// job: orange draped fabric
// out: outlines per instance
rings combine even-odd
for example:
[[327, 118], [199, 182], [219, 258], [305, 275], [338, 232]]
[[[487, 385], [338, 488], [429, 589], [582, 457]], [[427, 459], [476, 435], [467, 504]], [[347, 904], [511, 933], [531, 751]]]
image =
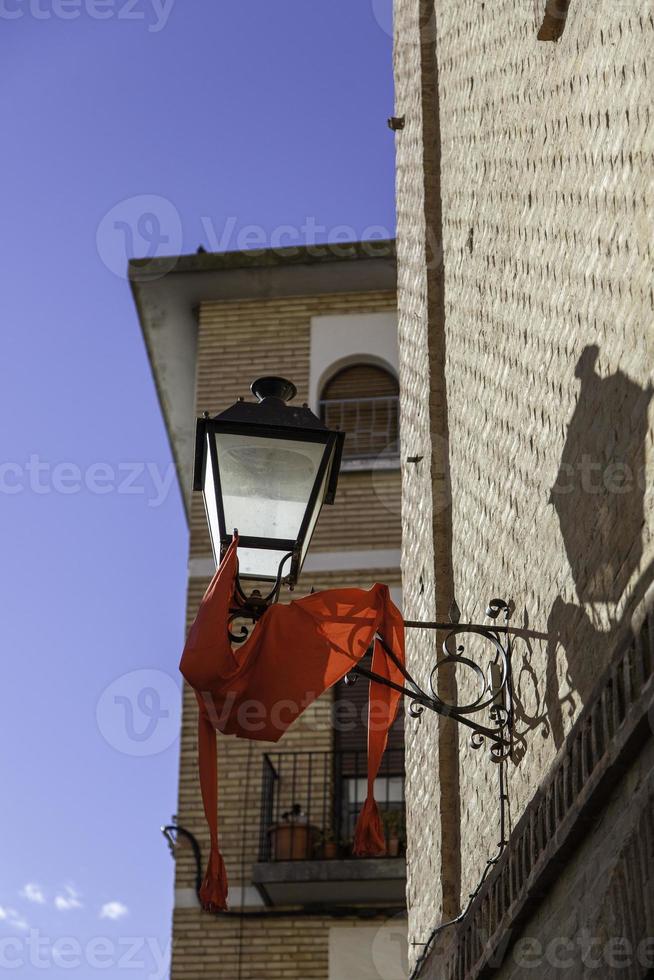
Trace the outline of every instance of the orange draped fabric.
[[[180, 666], [182, 674], [195, 691], [199, 708], [198, 756], [203, 805], [210, 832], [210, 859], [199, 897], [205, 909], [216, 912], [227, 909], [227, 877], [218, 842], [218, 792], [216, 731], [241, 737], [276, 742], [297, 717], [322, 693], [343, 678], [363, 656], [378, 633], [400, 662], [404, 663], [404, 622], [385, 585], [375, 584], [369, 591], [352, 588], [330, 590], [267, 608], [243, 645], [233, 650], [228, 633], [229, 610], [234, 607], [234, 584], [237, 571], [237, 537], [230, 546], [205, 595], [187, 639]], [[354, 852], [360, 856], [373, 856], [385, 853], [385, 842], [373, 789], [391, 726], [395, 720], [401, 693], [371, 681], [368, 726], [368, 793], [355, 830]], [[404, 681], [400, 670], [375, 639], [372, 668], [378, 674], [400, 685]]]

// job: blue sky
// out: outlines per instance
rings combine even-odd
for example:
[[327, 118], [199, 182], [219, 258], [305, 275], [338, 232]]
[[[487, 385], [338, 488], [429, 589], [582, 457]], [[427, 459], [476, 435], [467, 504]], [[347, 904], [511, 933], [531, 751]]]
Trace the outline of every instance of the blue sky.
[[384, 121], [392, 112], [390, 0], [222, 0], [202, 3], [177, 0], [0, 0], [0, 108], [4, 152], [0, 158], [2, 310], [0, 500], [2, 681], [0, 688], [2, 815], [0, 841], [0, 967], [23, 977], [104, 975], [134, 977], [166, 976], [161, 963], [169, 937], [173, 865], [157, 828], [175, 811], [177, 773], [178, 661], [183, 641], [187, 532], [168, 447], [124, 270], [128, 254], [147, 254], [150, 226], [116, 232], [115, 215], [130, 223], [144, 197], [163, 199], [165, 232], [184, 253], [250, 244], [369, 237], [393, 233], [393, 138]]

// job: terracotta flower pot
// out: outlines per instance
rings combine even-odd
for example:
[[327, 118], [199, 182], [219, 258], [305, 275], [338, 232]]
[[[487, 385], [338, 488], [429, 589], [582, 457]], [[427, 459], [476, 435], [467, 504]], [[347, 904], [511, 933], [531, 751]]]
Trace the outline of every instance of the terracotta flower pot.
[[387, 855], [390, 857], [398, 857], [400, 849], [400, 843], [399, 838], [393, 837], [388, 840], [387, 849]]
[[313, 848], [314, 829], [307, 824], [287, 823], [281, 823], [270, 828], [268, 832], [271, 838], [271, 848], [273, 860], [279, 861], [292, 860], [307, 860], [311, 855]]
[[323, 859], [328, 860], [335, 860], [338, 856], [338, 844], [334, 841], [328, 841], [323, 844]]

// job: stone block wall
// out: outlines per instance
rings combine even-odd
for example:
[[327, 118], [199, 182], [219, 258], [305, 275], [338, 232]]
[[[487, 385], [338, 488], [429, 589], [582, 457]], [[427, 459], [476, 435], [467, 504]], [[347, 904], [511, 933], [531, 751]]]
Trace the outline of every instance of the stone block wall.
[[[653, 149], [647, 56], [654, 40], [652, 3], [570, 2], [558, 43], [538, 41], [546, 4], [537, 0], [444, 3], [395, 0], [396, 115], [406, 119], [397, 136], [398, 258], [403, 456], [423, 454], [422, 469], [403, 463], [404, 589], [413, 614], [421, 615], [437, 592], [438, 564], [451, 560], [451, 588], [466, 619], [482, 620], [487, 599], [499, 594], [515, 603], [514, 623], [549, 636], [515, 644], [519, 747], [508, 773], [513, 823], [533, 795], [650, 583], [654, 559], [652, 486], [652, 163]], [[448, 785], [436, 775], [442, 766], [443, 728], [423, 728], [407, 736], [410, 827], [410, 940], [421, 942], [447, 908], [442, 894], [454, 888], [458, 901], [474, 887], [497, 837], [497, 774], [483, 750], [475, 752], [460, 738], [458, 779], [450, 772]], [[447, 810], [461, 815], [460, 861], [439, 848]], [[426, 673], [434, 649], [418, 639], [412, 646], [413, 662]], [[470, 678], [458, 677], [458, 698], [468, 700]], [[445, 475], [434, 452], [434, 440], [447, 451]], [[441, 612], [447, 598], [447, 574], [441, 575]], [[434, 350], [442, 358], [444, 382], [434, 367]], [[445, 881], [432, 881], [439, 866]], [[432, 524], [434, 544], [425, 543]]]

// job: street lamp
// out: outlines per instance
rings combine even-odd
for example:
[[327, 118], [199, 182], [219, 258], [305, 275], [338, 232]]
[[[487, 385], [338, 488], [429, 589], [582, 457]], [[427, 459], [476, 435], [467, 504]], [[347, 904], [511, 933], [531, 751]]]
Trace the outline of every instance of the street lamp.
[[239, 533], [239, 578], [276, 582], [273, 593], [278, 593], [282, 581], [293, 588], [301, 570], [322, 506], [334, 502], [344, 438], [344, 433], [329, 430], [305, 404], [300, 407], [288, 404], [298, 392], [292, 382], [276, 377], [262, 377], [252, 383], [251, 390], [258, 400], [250, 403], [240, 399], [228, 409], [211, 419], [207, 413], [197, 421], [194, 481], [194, 490], [202, 490], [216, 565], [221, 561], [236, 528]]
[[[297, 393], [294, 384], [279, 377], [263, 377], [250, 386], [258, 402], [239, 401], [212, 419], [206, 412], [197, 422], [194, 478], [194, 490], [202, 491], [215, 560], [219, 565], [238, 529], [238, 571], [226, 624], [229, 640], [239, 643], [248, 639], [248, 630], [242, 626], [238, 635], [231, 632], [231, 623], [244, 619], [255, 623], [279, 597], [282, 583], [295, 586], [323, 505], [334, 501], [345, 434], [330, 430], [304, 405], [298, 407], [288, 404]], [[506, 846], [507, 797], [504, 766], [516, 747], [515, 704], [512, 670], [512, 637], [547, 639], [545, 634], [508, 626], [513, 604], [498, 597], [489, 601], [485, 614], [491, 623], [461, 623], [457, 603], [452, 603], [449, 622], [403, 621], [406, 628], [441, 632], [441, 655], [431, 664], [427, 684], [418, 682], [380, 634], [376, 638], [401, 675], [399, 683], [357, 662], [344, 680], [353, 684], [359, 676], [403, 694], [409, 701], [409, 714], [419, 719], [426, 709], [451, 719], [469, 731], [471, 745], [476, 749], [487, 743], [499, 770], [500, 837], [497, 854], [488, 860], [479, 885], [458, 921], [464, 916], [487, 875]], [[441, 697], [438, 680], [442, 668], [466, 671], [476, 684], [466, 703], [448, 703]], [[273, 588], [265, 597], [256, 589], [246, 596], [239, 579], [272, 580]], [[482, 664], [465, 649], [470, 642], [486, 651]], [[174, 827], [163, 828], [170, 842]], [[411, 463], [424, 457], [409, 457]], [[293, 657], [292, 642], [287, 652]]]
[[[323, 504], [333, 504], [345, 434], [327, 429], [306, 405], [290, 406], [297, 390], [291, 382], [278, 377], [262, 377], [252, 383], [251, 390], [258, 402], [239, 401], [212, 419], [207, 413], [197, 421], [194, 490], [202, 491], [216, 565], [222, 560], [236, 528], [239, 534], [238, 567], [233, 604], [228, 625], [237, 620], [257, 621], [271, 604], [278, 600], [282, 583], [295, 587]], [[491, 599], [486, 610], [492, 624], [461, 623], [457, 604], [453, 603], [449, 623], [405, 621], [406, 628], [442, 631], [442, 655], [433, 666], [427, 690], [413, 678], [404, 665], [399, 664], [405, 683], [401, 687], [358, 664], [346, 678], [353, 683], [358, 675], [398, 690], [410, 699], [410, 713], [418, 718], [426, 708], [452, 718], [472, 731], [471, 743], [477, 748], [488, 739], [495, 759], [502, 759], [510, 749], [514, 709], [511, 664], [511, 635], [529, 632], [509, 628], [510, 605], [502, 599]], [[476, 695], [466, 704], [447, 704], [438, 694], [437, 677], [445, 666], [467, 669], [476, 682]], [[491, 661], [485, 669], [468, 656], [461, 640], [464, 636], [485, 643]], [[263, 596], [256, 588], [247, 596], [240, 585], [242, 580], [273, 581], [272, 591]], [[481, 725], [476, 717], [489, 710], [493, 726]], [[242, 626], [239, 634], [228, 633], [234, 642], [244, 642], [248, 631]]]

